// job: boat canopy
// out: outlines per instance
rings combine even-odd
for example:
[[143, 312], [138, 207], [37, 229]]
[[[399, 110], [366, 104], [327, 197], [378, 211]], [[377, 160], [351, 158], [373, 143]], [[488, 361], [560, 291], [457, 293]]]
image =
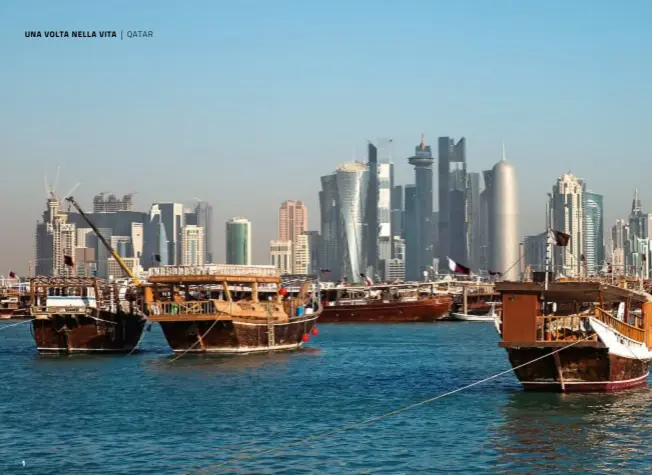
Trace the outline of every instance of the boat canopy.
[[579, 281], [577, 282], [550, 282], [546, 291], [543, 283], [531, 282], [496, 282], [495, 290], [503, 294], [537, 294], [541, 299], [551, 302], [618, 302], [629, 299], [634, 302], [652, 302], [652, 296], [646, 293], [627, 289], [613, 285], [595, 281]]

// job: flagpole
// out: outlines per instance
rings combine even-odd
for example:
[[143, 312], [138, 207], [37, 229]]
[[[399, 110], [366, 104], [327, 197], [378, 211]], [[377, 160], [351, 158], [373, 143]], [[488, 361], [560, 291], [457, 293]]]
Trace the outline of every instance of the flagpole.
[[549, 272], [551, 257], [552, 246], [550, 234], [551, 232], [550, 228], [548, 228], [547, 240], [546, 249], [546, 258], [545, 273], [545, 277], [544, 290], [547, 291], [549, 282]]

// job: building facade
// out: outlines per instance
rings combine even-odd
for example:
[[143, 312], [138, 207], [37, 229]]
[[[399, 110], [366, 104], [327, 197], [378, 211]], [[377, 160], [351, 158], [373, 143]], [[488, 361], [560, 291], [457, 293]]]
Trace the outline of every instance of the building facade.
[[182, 251], [182, 265], [187, 266], [191, 265], [196, 266], [206, 264], [205, 259], [206, 255], [205, 250], [205, 232], [203, 226], [193, 225], [185, 225], [182, 231], [182, 239], [181, 243]]
[[550, 213], [552, 229], [565, 233], [570, 235], [570, 241], [567, 246], [553, 246], [554, 262], [555, 270], [569, 276], [579, 276], [581, 269], [581, 257], [584, 253], [584, 199], [585, 183], [572, 174], [568, 173], [561, 176], [553, 188], [551, 199], [551, 208]]
[[283, 274], [292, 274], [293, 245], [292, 241], [287, 240], [283, 241], [279, 240], [274, 240], [270, 242], [270, 264], [276, 267]]
[[226, 222], [226, 263], [237, 265], [252, 265], [252, 253], [251, 249], [252, 243], [252, 237], [251, 222], [245, 218], [241, 217], [235, 217]]

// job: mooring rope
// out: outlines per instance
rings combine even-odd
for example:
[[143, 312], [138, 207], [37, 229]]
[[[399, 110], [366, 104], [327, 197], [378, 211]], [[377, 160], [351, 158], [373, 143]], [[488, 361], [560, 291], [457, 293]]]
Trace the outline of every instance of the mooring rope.
[[232, 315], [233, 303], [231, 299], [229, 307], [229, 311], [228, 313], [222, 310], [216, 310], [220, 313], [218, 317], [201, 337], [199, 337], [195, 343], [185, 350], [179, 355], [168, 362], [170, 364], [182, 357], [190, 351], [196, 347], [196, 345], [203, 341], [204, 338], [206, 337], [216, 324], [217, 322], [221, 320], [223, 314], [227, 313], [227, 315]]
[[260, 451], [247, 456], [236, 457], [216, 465], [198, 470], [196, 473], [200, 473], [217, 468], [252, 459], [268, 454], [285, 450], [289, 448], [310, 442], [378, 421], [435, 401], [462, 391], [497, 378], [560, 352], [581, 342], [586, 341], [593, 337], [594, 333], [590, 335], [558, 349], [520, 365], [467, 385], [439, 395], [384, 414], [366, 419], [362, 421], [328, 431], [277, 447]]
[[0, 331], [5, 329], [27, 323], [34, 321], [37, 318], [31, 318], [33, 319], [26, 320], [16, 323], [10, 325], [6, 325], [0, 326]]
[[138, 341], [131, 351], [126, 355], [124, 356], [129, 356], [134, 353], [140, 344], [143, 340], [147, 331], [147, 325], [150, 325], [150, 329], [151, 327], [151, 323], [148, 324], [146, 319], [141, 335]]

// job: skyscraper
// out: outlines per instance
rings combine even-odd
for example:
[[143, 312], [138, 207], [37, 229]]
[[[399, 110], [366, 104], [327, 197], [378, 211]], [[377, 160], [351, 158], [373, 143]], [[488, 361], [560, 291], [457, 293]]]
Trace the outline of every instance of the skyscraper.
[[374, 271], [375, 275], [379, 275], [385, 278], [385, 262], [392, 257], [392, 200], [391, 196], [393, 187], [393, 170], [391, 140], [379, 139], [378, 160], [378, 195], [377, 206], [378, 222], [377, 253], [378, 259]]
[[603, 196], [587, 190], [584, 194], [584, 227], [583, 231], [584, 237], [584, 253], [586, 261], [586, 268], [589, 274], [597, 273], [602, 267], [605, 259], [604, 252], [604, 225]]
[[157, 203], [152, 205], [152, 212], [157, 209], [160, 215], [160, 220], [164, 225], [167, 238], [167, 243], [168, 265], [181, 265], [181, 234], [184, 223], [184, 209], [182, 204], [178, 203]]
[[270, 263], [278, 269], [281, 274], [292, 274], [292, 266], [293, 246], [291, 241], [287, 240], [283, 241], [277, 240], [272, 240], [270, 243]]
[[550, 215], [553, 229], [570, 235], [570, 241], [566, 247], [553, 246], [554, 262], [557, 271], [570, 276], [578, 276], [581, 268], [581, 257], [584, 253], [584, 238], [583, 234], [584, 220], [584, 194], [585, 184], [582, 180], [571, 174], [562, 174], [553, 188]]
[[[365, 256], [366, 265], [372, 268], [372, 272], [375, 272], [378, 267], [379, 251], [378, 247], [379, 225], [379, 214], [378, 210], [379, 196], [379, 169], [378, 162], [377, 147], [370, 142], [368, 146], [367, 179], [368, 180], [365, 206], [363, 235], [363, 252]], [[359, 272], [365, 273], [367, 271], [366, 267]]]
[[480, 194], [480, 227], [479, 238], [480, 260], [478, 264], [479, 268], [486, 270], [490, 269], [490, 256], [491, 244], [490, 240], [493, 232], [493, 225], [491, 218], [493, 212], [492, 203], [493, 170], [483, 170], [484, 184], [484, 189]]
[[[432, 266], [434, 254], [434, 245], [432, 238], [433, 196], [433, 175], [432, 166], [435, 160], [432, 156], [431, 147], [426, 145], [422, 133], [421, 143], [415, 147], [415, 155], [408, 159], [409, 163], [414, 166], [415, 170], [416, 198], [417, 202], [416, 211], [417, 212], [416, 221], [417, 230], [416, 237], [416, 243], [418, 250], [417, 272], [420, 273]], [[407, 277], [412, 279], [411, 272], [415, 269], [410, 267], [410, 271], [406, 270]], [[406, 245], [410, 246], [409, 241]]]
[[471, 172], [467, 174], [466, 206], [467, 226], [468, 259], [469, 265], [476, 268], [481, 267], [481, 241], [480, 236], [481, 232], [480, 213], [480, 173]]
[[[278, 224], [279, 236], [279, 241], [289, 241], [293, 243], [293, 248], [296, 252], [299, 237], [307, 230], [308, 224], [308, 213], [305, 204], [301, 201], [293, 201], [289, 200], [282, 203], [279, 212]], [[296, 273], [295, 266], [295, 257], [293, 254], [291, 266], [291, 272]]]
[[407, 280], [421, 280], [420, 266], [419, 239], [418, 212], [418, 204], [416, 185], [406, 185], [404, 188], [405, 205], [404, 203], [405, 212], [404, 227], [405, 249], [405, 276]]
[[226, 263], [238, 265], [252, 265], [251, 252], [251, 222], [245, 218], [239, 217], [235, 217], [226, 222]]
[[[440, 137], [438, 141], [438, 153], [439, 157], [438, 170], [438, 182], [439, 189], [438, 193], [439, 201], [439, 238], [438, 242], [440, 263], [445, 262], [447, 257], [451, 257], [451, 247], [452, 237], [457, 238], [458, 235], [454, 235], [452, 230], [451, 215], [451, 190], [454, 190], [453, 186], [458, 180], [451, 177], [451, 164], [462, 163], [464, 172], [466, 159], [465, 148], [465, 138], [461, 138], [456, 144], [453, 139], [447, 137]], [[456, 225], [459, 227], [459, 220]]]
[[295, 201], [289, 200], [282, 203], [279, 210], [278, 227], [278, 236], [279, 240], [296, 242], [297, 237], [306, 231], [308, 227], [308, 212], [305, 204], [301, 201]]
[[181, 239], [182, 257], [181, 264], [185, 266], [192, 265], [203, 265], [205, 262], [205, 245], [204, 241], [205, 237], [205, 233], [202, 226], [192, 225], [185, 225], [182, 231], [182, 241]]
[[213, 244], [214, 246], [213, 237], [213, 206], [208, 202], [199, 200], [195, 206], [196, 225], [202, 227], [204, 235], [204, 263], [214, 263]]
[[329, 269], [331, 278], [336, 279], [341, 278], [342, 274], [341, 264], [342, 260], [343, 246], [341, 241], [342, 231], [342, 220], [339, 201], [336, 174], [321, 176], [321, 181], [322, 189], [319, 193], [321, 225], [321, 256], [322, 260], [320, 264], [323, 268]]
[[362, 282], [361, 274], [366, 273], [366, 257], [363, 239], [363, 234], [365, 211], [367, 200], [368, 170], [365, 164], [358, 162], [351, 162], [337, 166], [336, 170], [337, 190], [343, 228], [344, 248], [343, 256], [342, 275], [347, 277], [352, 282]]
[[505, 153], [503, 148], [503, 159], [496, 164], [492, 170], [493, 181], [491, 199], [492, 213], [489, 218], [495, 224], [492, 226], [493, 234], [490, 239], [491, 245], [490, 261], [491, 271], [500, 272], [505, 280], [514, 281], [518, 279], [520, 270], [517, 265], [520, 259], [518, 227], [518, 193], [516, 171], [512, 164], [506, 161]]

